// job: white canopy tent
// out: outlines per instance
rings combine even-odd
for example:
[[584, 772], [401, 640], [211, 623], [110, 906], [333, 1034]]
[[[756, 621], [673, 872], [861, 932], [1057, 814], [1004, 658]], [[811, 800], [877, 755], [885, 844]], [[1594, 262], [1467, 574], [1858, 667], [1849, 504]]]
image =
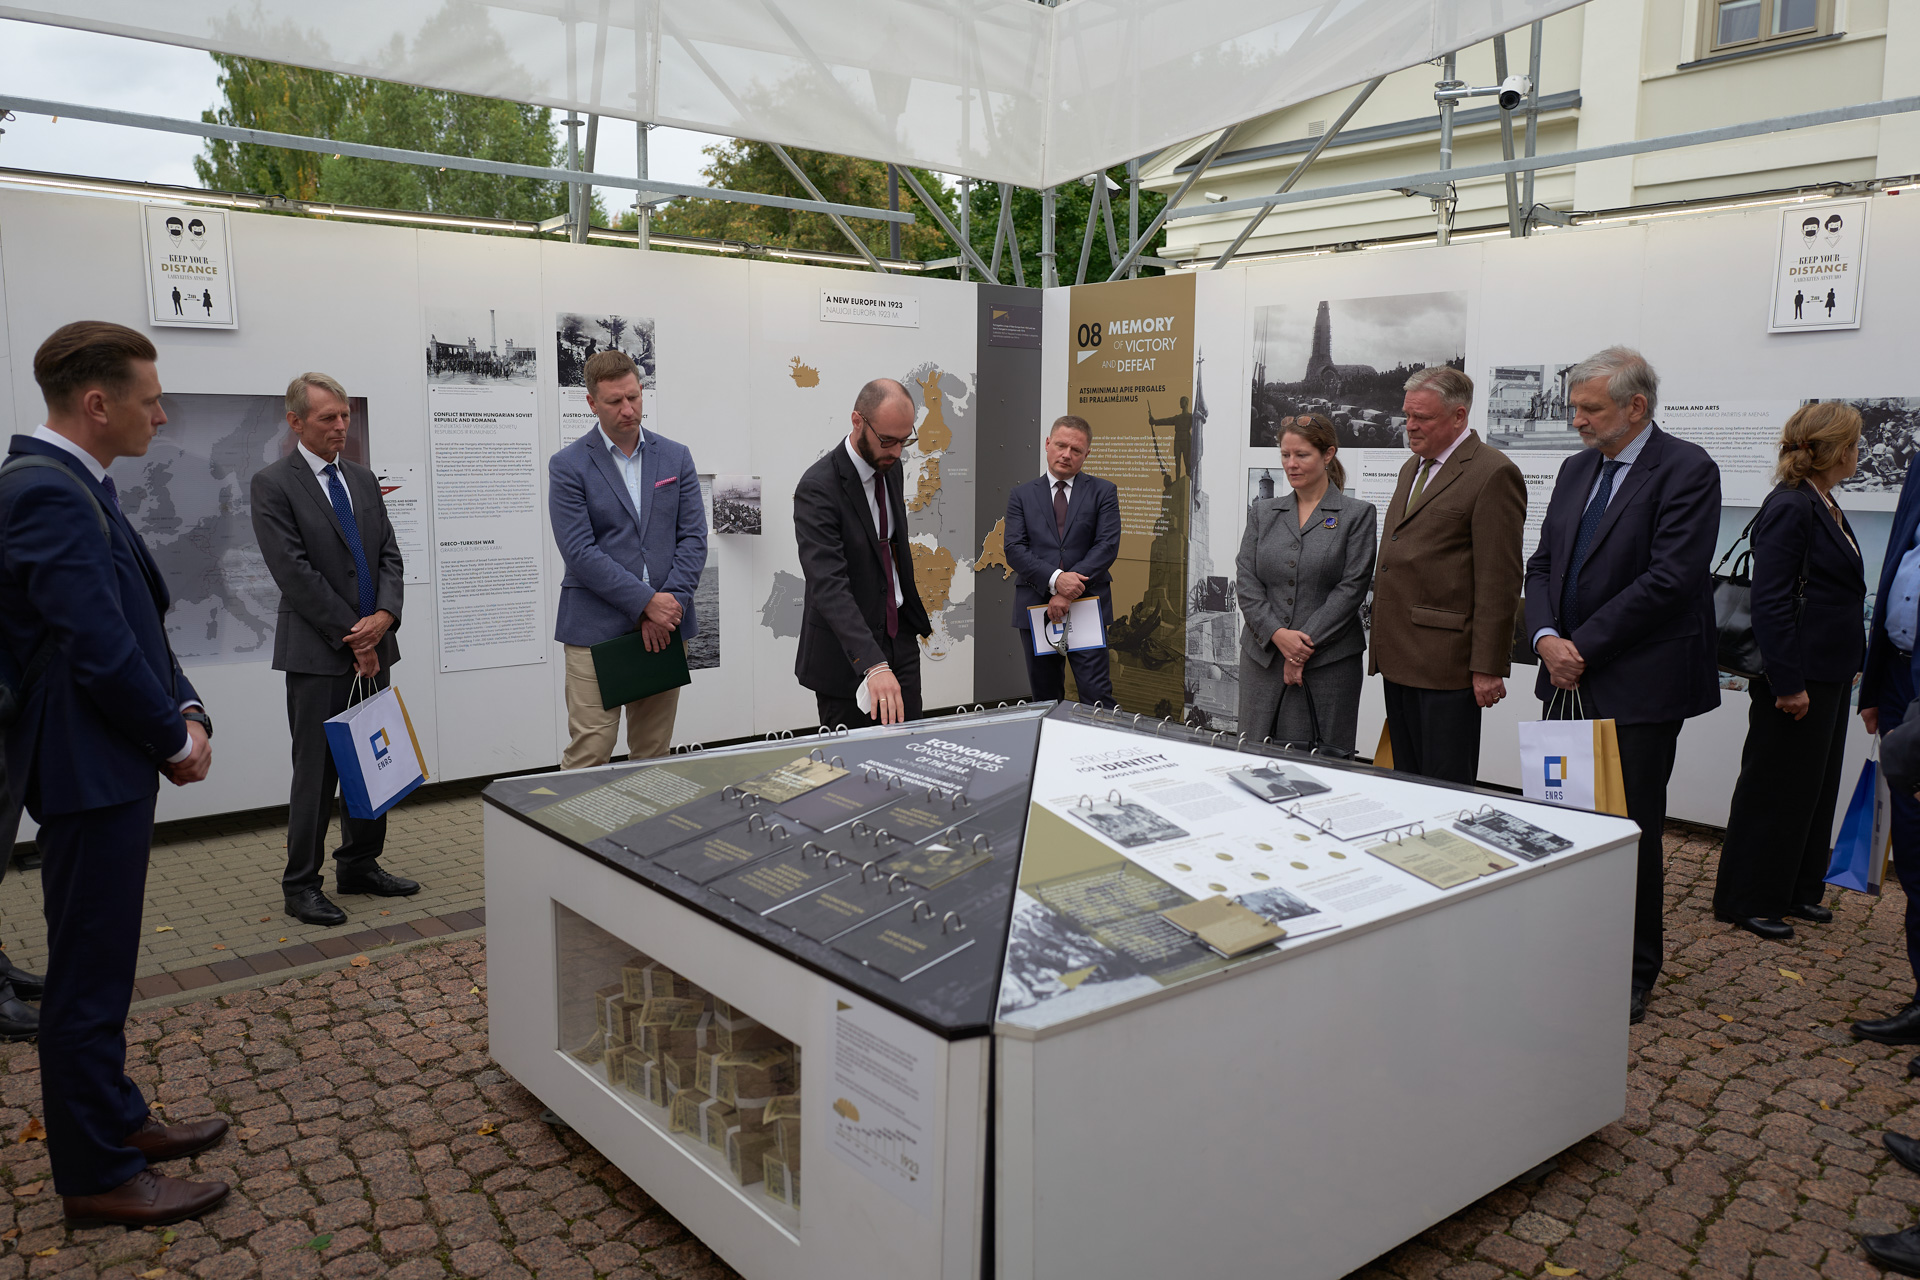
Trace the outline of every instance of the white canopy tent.
[[1426, 61], [1569, 8], [1582, 0], [1067, 0], [1055, 8], [1025, 0], [327, 0], [59, 0], [38, 4], [0, 3], [1, 16], [602, 115], [847, 154], [1032, 188], [1050, 187], [1304, 100]]

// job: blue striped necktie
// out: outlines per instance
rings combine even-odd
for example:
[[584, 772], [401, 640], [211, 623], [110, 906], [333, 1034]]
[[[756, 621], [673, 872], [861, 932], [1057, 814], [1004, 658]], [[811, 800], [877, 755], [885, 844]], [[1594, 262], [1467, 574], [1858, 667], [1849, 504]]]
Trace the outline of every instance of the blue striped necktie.
[[1569, 632], [1578, 628], [1584, 620], [1578, 601], [1578, 579], [1610, 500], [1615, 474], [1623, 464], [1616, 459], [1605, 459], [1603, 465], [1599, 486], [1583, 514], [1563, 591], [1562, 617]]
[[355, 517], [345, 489], [335, 465], [330, 463], [322, 469], [327, 478], [330, 500], [340, 524], [353, 559], [357, 577], [360, 617], [368, 617], [375, 611], [375, 587]]

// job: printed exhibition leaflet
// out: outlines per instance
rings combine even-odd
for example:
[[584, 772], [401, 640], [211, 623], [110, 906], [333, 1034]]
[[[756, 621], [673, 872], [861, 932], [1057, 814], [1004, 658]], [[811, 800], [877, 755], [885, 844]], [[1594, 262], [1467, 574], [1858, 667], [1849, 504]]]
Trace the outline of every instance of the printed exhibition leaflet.
[[931, 1215], [935, 1201], [937, 1154], [933, 1143], [936, 1115], [936, 1056], [940, 1043], [934, 1035], [848, 992], [839, 991], [834, 998], [830, 1117], [825, 1118], [835, 1156], [918, 1212]]
[[546, 531], [539, 502], [539, 450], [535, 397], [536, 352], [531, 319], [476, 309], [460, 312], [428, 311], [426, 352], [440, 671], [446, 672], [545, 663], [549, 620], [544, 597], [541, 557]]

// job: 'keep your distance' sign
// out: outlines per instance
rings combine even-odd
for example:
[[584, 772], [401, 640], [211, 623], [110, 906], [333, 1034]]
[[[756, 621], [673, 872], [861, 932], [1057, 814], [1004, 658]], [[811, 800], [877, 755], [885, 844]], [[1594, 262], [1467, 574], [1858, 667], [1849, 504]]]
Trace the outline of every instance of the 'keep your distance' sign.
[[820, 319], [824, 322], [849, 323], [918, 328], [919, 305], [917, 296], [903, 296], [840, 288], [822, 288]]

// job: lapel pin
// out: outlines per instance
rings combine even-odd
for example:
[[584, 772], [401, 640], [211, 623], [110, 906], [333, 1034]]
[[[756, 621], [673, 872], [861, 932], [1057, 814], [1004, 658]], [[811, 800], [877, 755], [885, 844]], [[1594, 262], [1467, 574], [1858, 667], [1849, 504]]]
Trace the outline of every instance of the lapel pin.
[[1328, 514], [1322, 522], [1323, 527], [1330, 530], [1337, 529], [1338, 525], [1338, 518], [1337, 514]]

